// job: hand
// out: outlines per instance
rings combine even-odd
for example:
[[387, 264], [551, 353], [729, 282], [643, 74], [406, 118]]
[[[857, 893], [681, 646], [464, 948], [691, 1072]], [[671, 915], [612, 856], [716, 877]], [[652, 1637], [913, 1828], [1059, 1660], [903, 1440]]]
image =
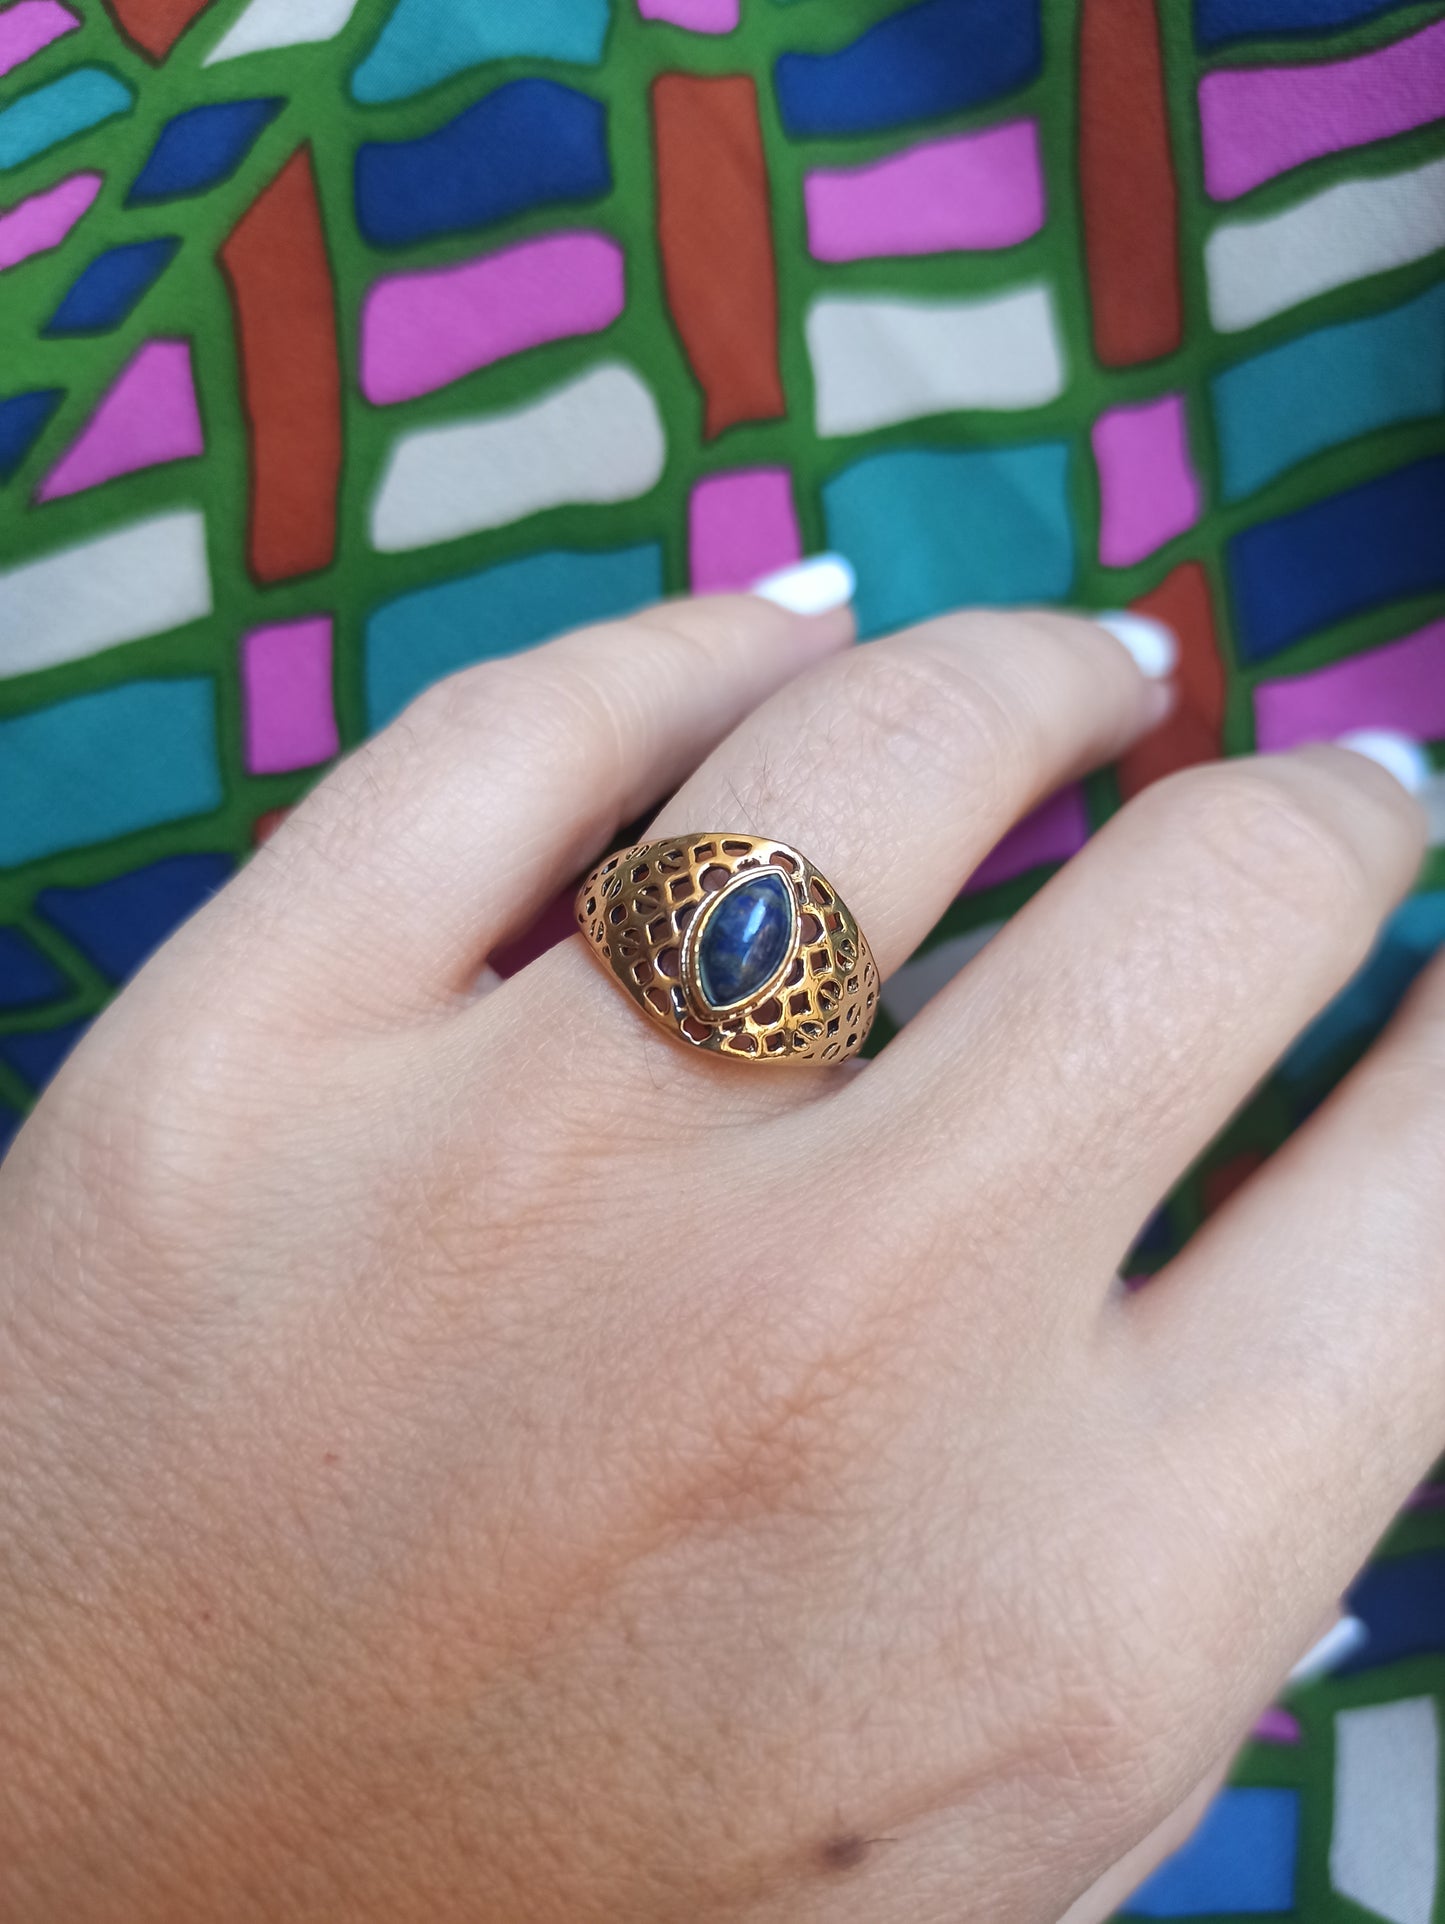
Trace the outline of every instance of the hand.
[[657, 796], [660, 831], [755, 826], [808, 852], [853, 907], [886, 975], [906, 958], [1007, 825], [1059, 782], [1119, 752], [1166, 700], [1101, 626], [1048, 614], [959, 614], [856, 650], [845, 612], [804, 617], [737, 596], [669, 605], [446, 682], [326, 780], [241, 876], [139, 976], [68, 1063], [0, 1173], [0, 1915], [27, 1924], [747, 1920], [749, 1924], [1052, 1924], [1227, 1757], [1445, 1434], [1445, 979], [1437, 971], [1368, 1062], [1146, 1291], [1127, 1298], [1114, 1279], [1139, 1225], [1304, 1022], [1349, 977], [1420, 858], [1420, 811], [1381, 766], [1335, 746], [1186, 772], [1135, 799], [878, 1058], [855, 1072], [771, 1072], [691, 1055], [644, 1020], [574, 937], [487, 994], [474, 990], [482, 963]]

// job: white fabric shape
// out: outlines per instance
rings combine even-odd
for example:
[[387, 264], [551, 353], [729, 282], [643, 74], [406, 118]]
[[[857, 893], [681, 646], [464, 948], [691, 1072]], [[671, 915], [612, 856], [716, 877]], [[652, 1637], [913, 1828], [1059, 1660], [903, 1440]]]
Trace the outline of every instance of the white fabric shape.
[[90, 656], [125, 642], [165, 632], [210, 614], [213, 604], [203, 515], [186, 509], [159, 515], [69, 546], [0, 573], [0, 676], [26, 673]]
[[1439, 1874], [1440, 1731], [1434, 1700], [1426, 1697], [1341, 1712], [1335, 1720], [1335, 1814], [1329, 1861], [1332, 1884], [1337, 1891], [1392, 1924], [1432, 1924]]
[[981, 951], [1003, 925], [999, 922], [994, 922], [940, 942], [906, 963], [894, 973], [882, 991], [882, 1005], [894, 1022], [901, 1026], [909, 1021]]
[[825, 436], [856, 434], [895, 422], [962, 409], [991, 410], [1032, 408], [1057, 399], [1065, 387], [1064, 353], [1050, 289], [1040, 283], [981, 298], [937, 300], [834, 295], [817, 298], [808, 312], [805, 329], [815, 379], [817, 432]]
[[1445, 246], [1445, 158], [1392, 174], [1337, 183], [1274, 215], [1223, 222], [1209, 237], [1204, 248], [1211, 316], [1217, 328], [1227, 332], [1242, 330], [1322, 293], [1420, 259]]
[[252, 0], [201, 64], [209, 65], [259, 51], [334, 38], [348, 22], [358, 0]]
[[527, 515], [562, 504], [601, 504], [633, 499], [655, 486], [665, 468], [666, 438], [655, 399], [634, 368], [608, 360], [532, 402], [508, 411], [416, 431], [400, 438], [391, 452], [372, 508], [371, 531], [374, 546], [385, 553], [409, 550], [511, 523]]

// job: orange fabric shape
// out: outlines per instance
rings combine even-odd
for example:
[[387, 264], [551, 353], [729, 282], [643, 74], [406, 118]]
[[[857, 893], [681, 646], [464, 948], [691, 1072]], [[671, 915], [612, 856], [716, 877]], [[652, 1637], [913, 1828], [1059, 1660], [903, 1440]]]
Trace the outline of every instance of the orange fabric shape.
[[265, 584], [328, 567], [334, 555], [342, 444], [340, 376], [333, 283], [326, 250], [309, 147], [301, 147], [244, 214], [220, 250], [235, 310], [251, 462], [248, 562], [254, 578]]
[[660, 76], [653, 85], [659, 236], [669, 308], [705, 398], [705, 435], [711, 439], [736, 423], [780, 418], [786, 411], [778, 355], [778, 304], [768, 184], [753, 80], [745, 76], [703, 77], [673, 73]]
[[1182, 304], [1179, 278], [1177, 188], [1170, 143], [1156, 0], [1086, 0], [1081, 24], [1079, 166], [1095, 348], [1104, 366], [1122, 367], [1152, 360], [1176, 350], [1182, 342]]
[[259, 847], [269, 840], [284, 822], [291, 811], [287, 808], [277, 808], [265, 812], [256, 818], [252, 826], [252, 841], [254, 846]]
[[1174, 569], [1157, 588], [1132, 604], [1137, 611], [1166, 622], [1179, 638], [1180, 660], [1175, 679], [1178, 692], [1177, 707], [1164, 723], [1130, 750], [1118, 764], [1119, 786], [1126, 798], [1173, 771], [1221, 756], [1227, 685], [1219, 655], [1209, 584], [1202, 564], [1190, 561]]
[[1264, 1151], [1246, 1149], [1205, 1174], [1202, 1191], [1203, 1212], [1206, 1217], [1214, 1215], [1266, 1162]]
[[192, 21], [210, 4], [210, 0], [106, 0], [106, 5], [122, 31], [155, 62], [163, 60]]

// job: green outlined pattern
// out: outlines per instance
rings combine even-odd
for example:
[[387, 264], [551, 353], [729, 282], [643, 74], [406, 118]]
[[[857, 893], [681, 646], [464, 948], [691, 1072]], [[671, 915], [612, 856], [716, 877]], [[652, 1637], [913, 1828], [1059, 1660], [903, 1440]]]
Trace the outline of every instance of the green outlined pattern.
[[[1149, 595], [1181, 564], [1198, 563], [1208, 580], [1227, 694], [1221, 745], [1230, 754], [1253, 748], [1256, 687], [1378, 649], [1445, 616], [1445, 593], [1387, 595], [1256, 663], [1242, 658], [1230, 540], [1245, 531], [1445, 451], [1439, 413], [1380, 427], [1320, 451], [1242, 500], [1225, 500], [1209, 383], [1223, 368], [1332, 323], [1387, 312], [1443, 283], [1440, 251], [1301, 302], [1239, 334], [1221, 334], [1209, 320], [1205, 245], [1222, 220], [1282, 213], [1334, 182], [1380, 178], [1445, 156], [1445, 119], [1291, 167], [1224, 207], [1205, 192], [1197, 86], [1209, 70], [1344, 59], [1392, 44], [1445, 17], [1440, 1], [1394, 7], [1329, 33], [1256, 36], [1204, 54], [1185, 0], [1159, 5], [1167, 112], [1178, 190], [1183, 340], [1176, 352], [1135, 366], [1104, 368], [1095, 354], [1079, 171], [1081, 0], [1044, 0], [1042, 68], [1029, 85], [965, 111], [868, 134], [800, 141], [785, 133], [774, 76], [780, 53], [838, 48], [901, 8], [898, 0], [743, 0], [735, 29], [710, 35], [643, 18], [632, 0], [614, 0], [600, 64], [515, 56], [478, 63], [415, 95], [363, 105], [350, 84], [393, 10], [386, 0], [360, 0], [334, 37], [205, 64], [248, 0], [212, 0], [163, 61], [148, 60], [97, 0], [72, 0], [82, 23], [0, 79], [0, 109], [82, 67], [114, 75], [133, 94], [134, 108], [0, 172], [0, 215], [87, 169], [104, 176], [98, 198], [58, 246], [0, 270], [0, 399], [59, 388], [64, 398], [0, 491], [0, 576], [110, 530], [176, 510], [204, 514], [213, 614], [36, 671], [9, 674], [0, 626], [0, 796], [17, 782], [42, 812], [58, 772], [43, 761], [6, 769], [6, 723], [100, 691], [198, 677], [213, 690], [219, 807], [0, 868], [0, 926], [51, 962], [69, 986], [44, 1000], [8, 1008], [0, 974], [0, 1118], [20, 1116], [33, 1099], [44, 1055], [7, 1045], [83, 1025], [115, 991], [110, 951], [63, 929], [37, 898], [97, 887], [178, 855], [247, 857], [261, 822], [305, 793], [318, 770], [249, 771], [240, 639], [256, 627], [332, 618], [335, 726], [343, 749], [365, 736], [367, 618], [396, 596], [531, 554], [656, 546], [667, 593], [689, 588], [688, 506], [699, 479], [753, 466], [789, 471], [804, 551], [829, 546], [823, 487], [842, 470], [876, 451], [1066, 444], [1078, 607], [1119, 607]], [[250, 469], [234, 307], [216, 256], [237, 223], [302, 146], [310, 153], [334, 292], [344, 446], [333, 562], [297, 578], [260, 583], [246, 562]], [[703, 437], [702, 394], [669, 307], [657, 232], [651, 82], [667, 73], [753, 76], [770, 197], [785, 415]], [[436, 546], [379, 554], [369, 538], [370, 509], [398, 436], [531, 401], [607, 357], [642, 369], [668, 430], [663, 478], [639, 499], [603, 506], [559, 507]], [[1024, 411], [952, 411], [831, 440], [814, 432], [815, 377], [804, 322], [817, 297], [842, 291], [928, 299], [981, 295], [1033, 282], [1052, 290], [1069, 375], [1058, 399]], [[361, 317], [367, 292], [382, 275], [464, 262], [510, 243], [580, 225], [615, 238], [626, 260], [626, 308], [605, 330], [530, 348], [399, 406], [373, 406], [358, 385]], [[352, 166], [359, 143], [423, 137], [506, 81], [556, 79], [604, 104], [612, 188], [578, 206], [551, 206], [401, 250], [369, 247], [358, 225]], [[884, 158], [922, 137], [961, 133], [1024, 116], [1038, 122], [1048, 215], [1036, 236], [1000, 249], [826, 263], [808, 252], [804, 174]], [[1180, 395], [1203, 509], [1195, 523], [1125, 568], [1099, 562], [1102, 504], [1090, 430], [1109, 409]], [[35, 493], [139, 348], [154, 339], [188, 340], [206, 449], [38, 504]], [[1295, 1916], [1315, 1921], [1373, 1916], [1331, 1890], [1328, 1862], [1335, 1712], [1360, 1703], [1445, 1694], [1441, 1655], [1419, 1654], [1312, 1689], [1298, 1701], [1303, 1742], [1251, 1749], [1237, 1781], [1299, 1788], [1303, 1825]], [[1304, 1074], [1271, 1080], [1171, 1199], [1138, 1261], [1155, 1268], [1199, 1226], [1218, 1175], [1275, 1146], [1364, 1045], [1369, 1021], [1345, 1028]], [[223, 180], [185, 197], [129, 208], [126, 194], [168, 121], [200, 105], [275, 96], [285, 101]], [[106, 249], [168, 235], [182, 242], [175, 260], [121, 322], [92, 335], [46, 337], [47, 322], [82, 270]], [[944, 941], [1012, 914], [1053, 872], [1045, 865], [957, 901], [930, 941]], [[1385, 1547], [1386, 1557], [1445, 1556], [1445, 1508], [1412, 1510]], [[1096, 826], [1120, 804], [1114, 775], [1087, 783], [1088, 816]], [[1445, 851], [1434, 849], [1420, 881], [1422, 895], [1445, 891]]]

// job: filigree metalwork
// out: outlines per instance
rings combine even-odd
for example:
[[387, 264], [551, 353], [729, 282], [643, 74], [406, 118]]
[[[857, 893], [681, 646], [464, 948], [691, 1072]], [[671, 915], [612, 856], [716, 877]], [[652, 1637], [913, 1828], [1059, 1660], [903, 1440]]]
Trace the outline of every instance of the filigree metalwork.
[[[577, 920], [586, 940], [641, 1009], [683, 1043], [696, 1049], [752, 1062], [831, 1065], [858, 1051], [876, 1015], [879, 987], [878, 969], [854, 918], [825, 877], [796, 850], [779, 841], [733, 833], [701, 832], [631, 847], [612, 856], [589, 874], [577, 894]], [[784, 962], [748, 1002], [721, 1012], [708, 1006], [699, 986], [696, 936], [715, 898], [742, 876], [772, 868], [786, 877], [794, 902], [792, 939]]]

